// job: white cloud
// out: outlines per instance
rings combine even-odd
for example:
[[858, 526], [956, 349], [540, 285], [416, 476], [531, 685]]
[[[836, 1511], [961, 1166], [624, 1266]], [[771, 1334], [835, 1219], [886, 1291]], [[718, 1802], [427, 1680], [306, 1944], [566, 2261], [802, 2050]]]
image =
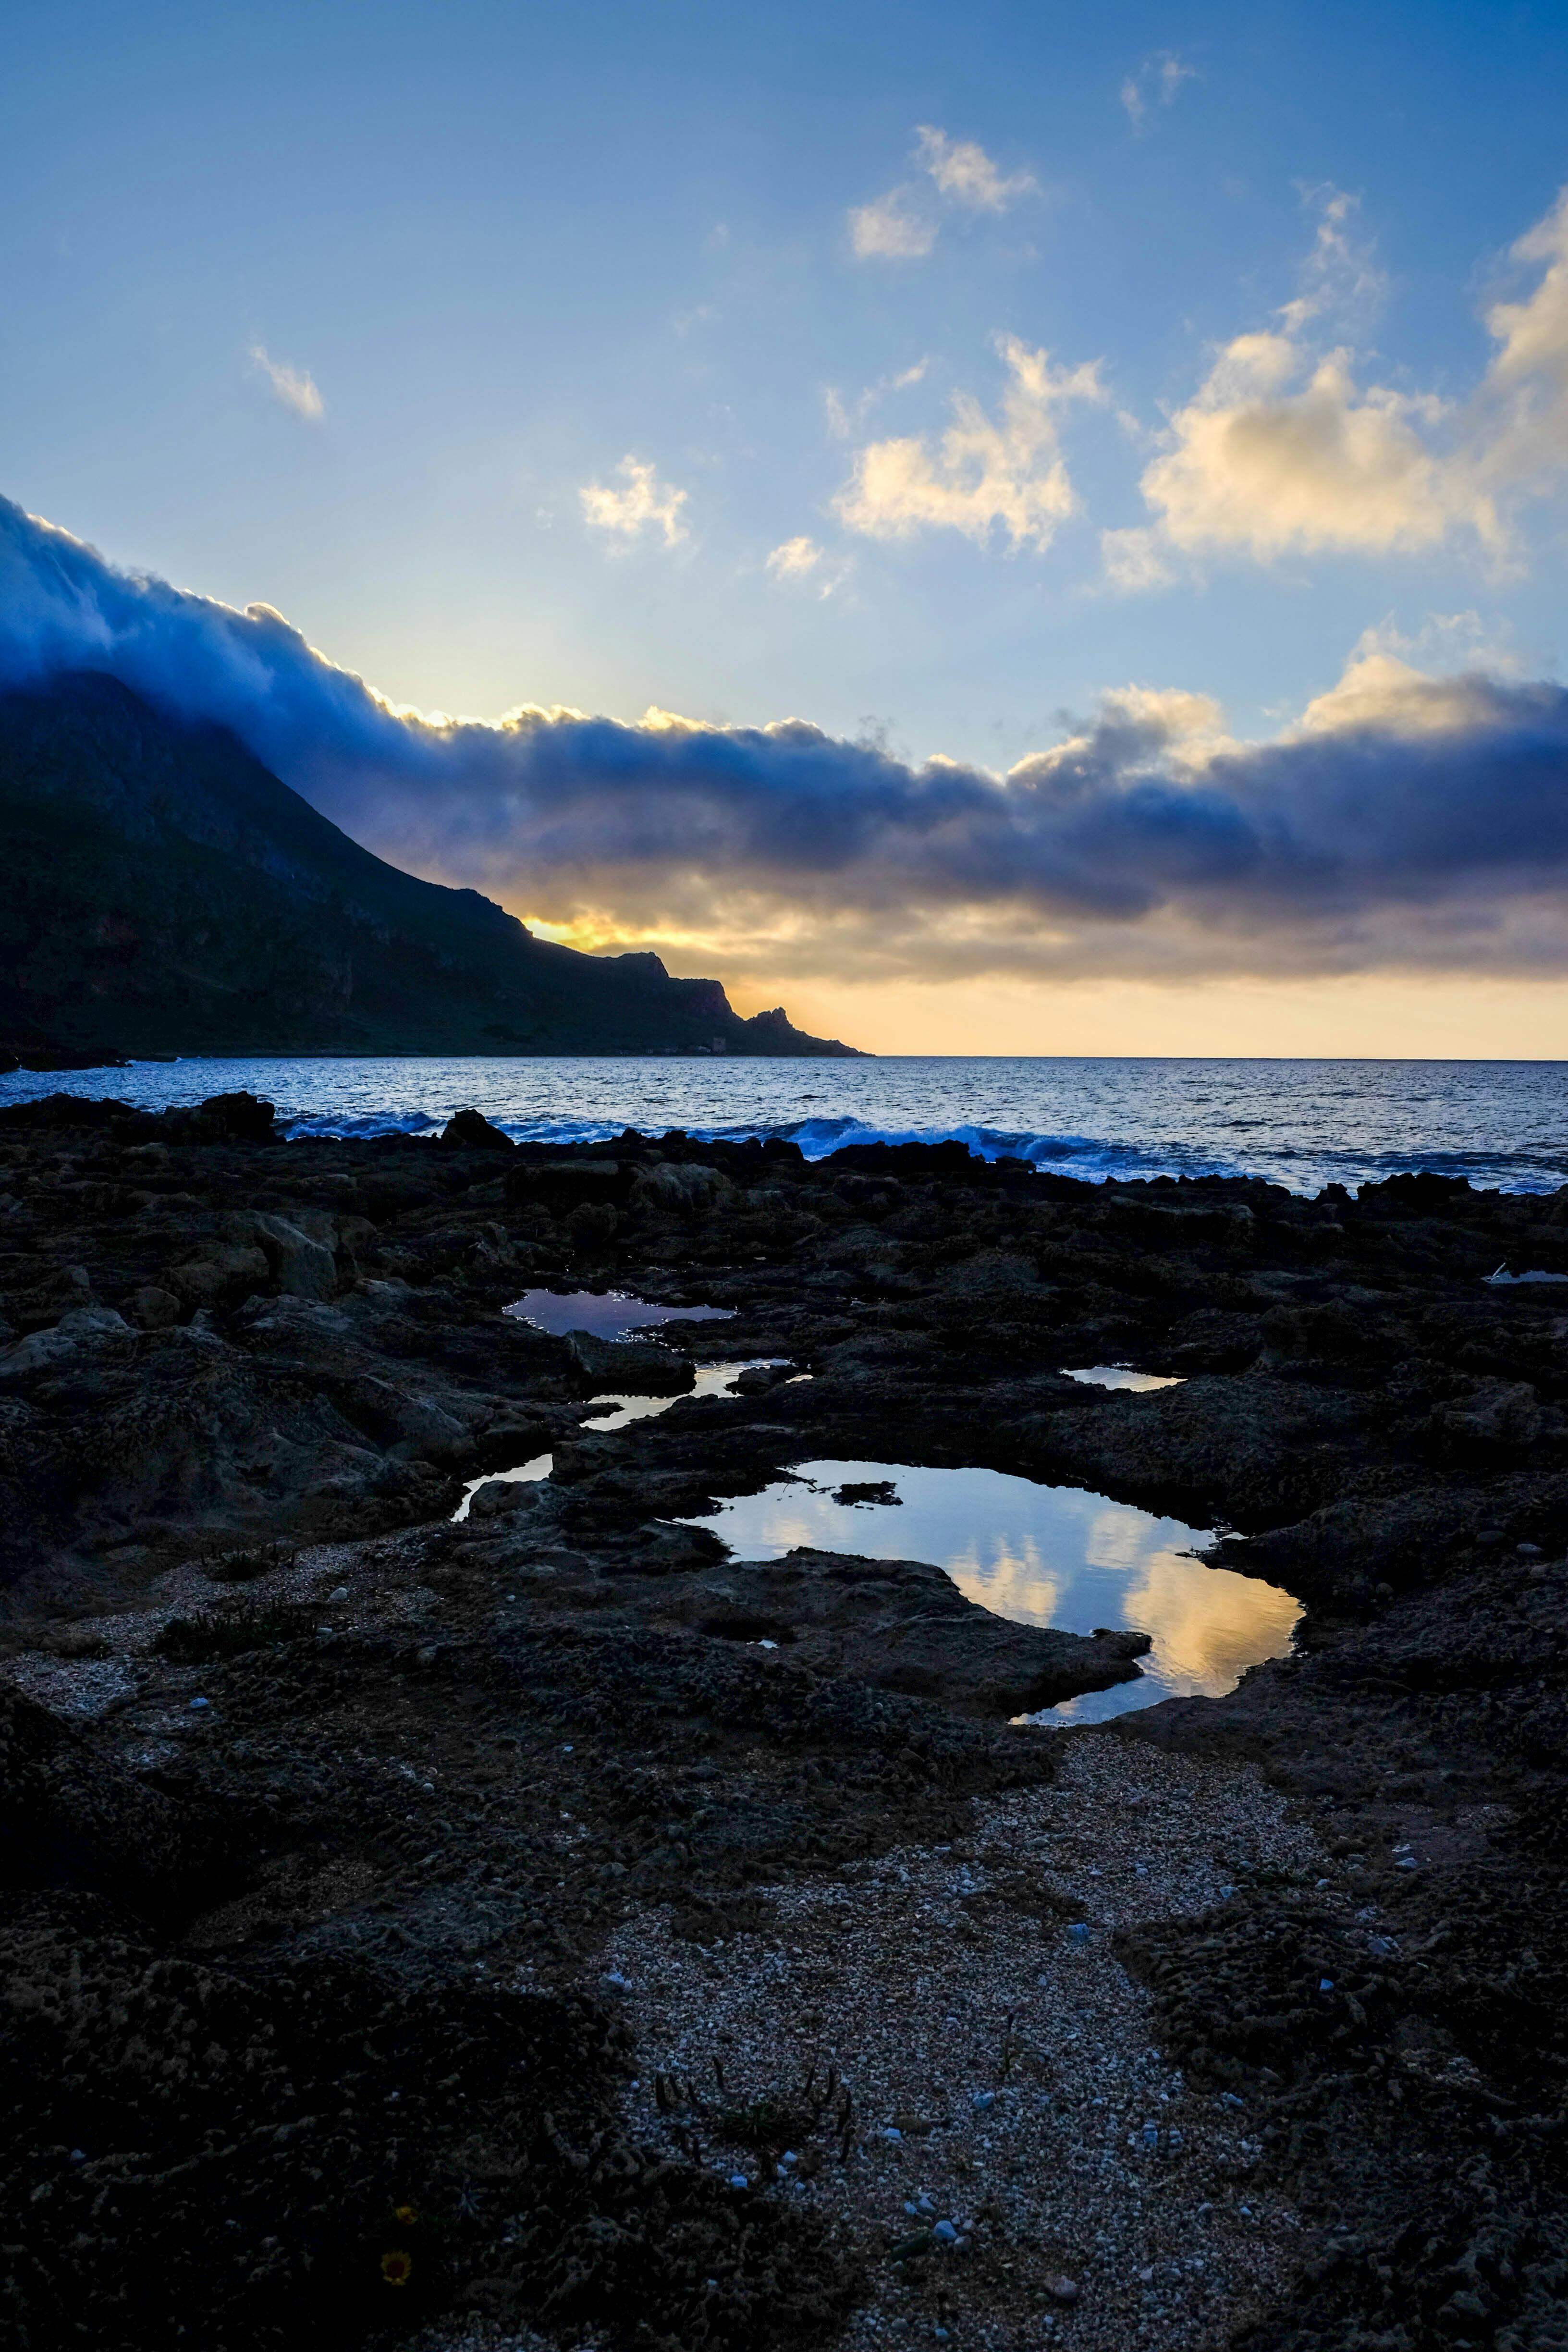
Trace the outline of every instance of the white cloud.
[[1175, 577], [1160, 546], [1157, 533], [1151, 529], [1134, 528], [1101, 531], [1100, 547], [1106, 578], [1110, 585], [1125, 593], [1136, 593], [1167, 585]]
[[832, 557], [821, 545], [804, 533], [788, 540], [773, 549], [765, 560], [765, 568], [773, 581], [786, 584], [812, 583], [819, 596], [826, 599], [841, 584], [849, 568], [844, 559]]
[[1123, 587], [1152, 586], [1171, 576], [1171, 555], [1231, 551], [1266, 562], [1291, 553], [1414, 554], [1468, 533], [1497, 560], [1510, 552], [1516, 508], [1552, 487], [1568, 463], [1568, 194], [1511, 248], [1516, 264], [1547, 266], [1531, 293], [1491, 306], [1485, 320], [1500, 349], [1468, 402], [1360, 381], [1352, 349], [1314, 345], [1309, 330], [1324, 312], [1365, 304], [1381, 291], [1381, 278], [1350, 233], [1351, 202], [1331, 190], [1319, 194], [1322, 215], [1300, 295], [1278, 312], [1279, 325], [1237, 336], [1219, 352], [1195, 396], [1172, 415], [1163, 448], [1143, 472], [1141, 487], [1152, 520], [1145, 531], [1107, 533], [1108, 576]]
[[1151, 103], [1167, 107], [1173, 102], [1184, 82], [1200, 78], [1197, 70], [1170, 52], [1163, 52], [1145, 59], [1136, 73], [1124, 79], [1118, 95], [1136, 131], [1141, 129]]
[[1553, 209], [1514, 244], [1511, 258], [1521, 265], [1546, 264], [1536, 291], [1521, 302], [1496, 302], [1486, 314], [1487, 328], [1500, 347], [1489, 366], [1479, 398], [1481, 451], [1477, 461], [1489, 480], [1505, 483], [1555, 470], [1568, 461], [1568, 187], [1563, 188]]
[[942, 195], [973, 209], [1003, 213], [1018, 196], [1037, 192], [1037, 183], [1027, 171], [1004, 177], [994, 162], [976, 142], [950, 141], [941, 129], [924, 124], [917, 129], [919, 158]]
[[952, 529], [984, 545], [999, 525], [1014, 550], [1026, 546], [1044, 551], [1077, 503], [1058, 442], [1057, 414], [1069, 401], [1101, 402], [1104, 396], [1094, 363], [1070, 371], [1054, 369], [1045, 350], [1031, 350], [1016, 337], [999, 337], [995, 344], [1009, 373], [998, 416], [993, 418], [969, 393], [954, 396], [952, 422], [935, 446], [925, 436], [892, 438], [871, 444], [858, 452], [851, 479], [835, 499], [836, 509], [848, 528], [879, 539], [903, 539], [922, 529]]
[[249, 355], [255, 367], [267, 378], [274, 394], [280, 404], [303, 419], [317, 422], [324, 415], [324, 403], [310, 374], [271, 359], [265, 348], [258, 343], [251, 347]]
[[1355, 233], [1359, 200], [1329, 184], [1303, 191], [1303, 201], [1320, 214], [1313, 246], [1301, 268], [1301, 293], [1278, 311], [1288, 333], [1296, 334], [1310, 320], [1330, 312], [1343, 320], [1352, 316], [1366, 317], [1383, 301], [1387, 283], [1369, 245]]
[[1315, 361], [1289, 336], [1263, 332], [1238, 337], [1222, 352], [1195, 399], [1171, 419], [1171, 446], [1145, 469], [1141, 487], [1167, 545], [1188, 551], [1229, 546], [1266, 562], [1289, 552], [1408, 553], [1435, 546], [1465, 523], [1495, 545], [1499, 531], [1490, 501], [1479, 492], [1467, 467], [1446, 461], [1425, 436], [1446, 415], [1439, 400], [1373, 385], [1358, 392], [1348, 352], [1338, 349]]
[[[1026, 171], [1005, 176], [978, 142], [952, 140], [936, 125], [917, 126], [915, 159], [933, 184], [939, 202], [975, 211], [1002, 214], [1019, 197], [1037, 192], [1037, 181]], [[926, 258], [935, 245], [941, 224], [927, 194], [909, 183], [902, 183], [864, 206], [851, 209], [848, 217], [852, 247], [858, 257], [900, 260]]]
[[914, 192], [906, 187], [897, 187], [864, 206], [850, 210], [849, 219], [852, 248], [858, 258], [914, 259], [926, 257], [934, 247], [938, 231], [936, 220], [914, 209]]
[[828, 387], [824, 394], [828, 428], [835, 438], [847, 438], [863, 425], [869, 411], [883, 396], [906, 390], [922, 382], [930, 368], [929, 358], [924, 358], [893, 375], [880, 378], [865, 389], [850, 403], [834, 387]]
[[689, 536], [682, 512], [689, 494], [660, 481], [654, 467], [628, 454], [615, 469], [626, 485], [621, 489], [597, 482], [584, 486], [579, 494], [584, 516], [589, 524], [630, 542], [650, 529], [660, 531], [666, 547], [675, 547]]

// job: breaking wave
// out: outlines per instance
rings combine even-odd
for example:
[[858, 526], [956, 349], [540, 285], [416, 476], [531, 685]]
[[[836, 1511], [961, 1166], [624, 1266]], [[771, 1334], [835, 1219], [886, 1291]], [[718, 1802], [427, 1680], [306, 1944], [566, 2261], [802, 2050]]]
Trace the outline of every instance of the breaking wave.
[[1568, 1067], [1562, 1064], [890, 1057], [863, 1060], [363, 1057], [185, 1059], [67, 1074], [16, 1073], [0, 1078], [0, 1103], [58, 1091], [119, 1097], [152, 1110], [241, 1087], [274, 1101], [291, 1137], [434, 1136], [456, 1109], [470, 1105], [522, 1144], [610, 1144], [628, 1129], [654, 1137], [676, 1129], [701, 1139], [785, 1139], [814, 1160], [848, 1144], [959, 1141], [987, 1160], [1009, 1156], [1043, 1171], [1097, 1181], [1167, 1176], [1260, 1176], [1304, 1193], [1421, 1168], [1511, 1191], [1541, 1193], [1568, 1182]]

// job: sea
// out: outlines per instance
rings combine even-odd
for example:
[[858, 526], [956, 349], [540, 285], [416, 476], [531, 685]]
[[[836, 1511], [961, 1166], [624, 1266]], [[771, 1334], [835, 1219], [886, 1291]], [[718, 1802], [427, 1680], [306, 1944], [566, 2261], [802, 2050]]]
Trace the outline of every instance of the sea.
[[653, 1135], [677, 1129], [703, 1139], [786, 1138], [817, 1159], [849, 1142], [959, 1139], [982, 1157], [1016, 1156], [1043, 1170], [1091, 1181], [1221, 1174], [1259, 1177], [1309, 1195], [1333, 1182], [1353, 1189], [1396, 1172], [1430, 1170], [1490, 1188], [1541, 1193], [1568, 1183], [1568, 1063], [1552, 1061], [963, 1056], [884, 1056], [847, 1061], [735, 1057], [321, 1057], [184, 1058], [79, 1072], [0, 1075], [0, 1105], [58, 1092], [118, 1098], [152, 1110], [244, 1088], [274, 1102], [290, 1137], [434, 1136], [455, 1111], [470, 1105], [520, 1142], [606, 1142], [628, 1129]]

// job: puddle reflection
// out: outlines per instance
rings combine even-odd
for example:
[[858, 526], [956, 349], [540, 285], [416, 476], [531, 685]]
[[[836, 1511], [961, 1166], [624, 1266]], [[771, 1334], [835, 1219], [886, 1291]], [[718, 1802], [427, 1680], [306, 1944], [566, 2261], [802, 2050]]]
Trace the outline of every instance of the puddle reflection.
[[[1248, 1665], [1288, 1652], [1300, 1604], [1279, 1589], [1190, 1557], [1211, 1535], [1083, 1490], [1047, 1486], [999, 1472], [834, 1460], [809, 1462], [761, 1494], [730, 1499], [712, 1514], [691, 1522], [718, 1533], [740, 1559], [774, 1559], [803, 1546], [879, 1559], [911, 1559], [941, 1564], [968, 1598], [1007, 1619], [1087, 1634], [1099, 1626], [1137, 1628], [1153, 1638], [1139, 1680], [1068, 1702], [1033, 1719], [1058, 1723], [1099, 1720], [1175, 1696], [1223, 1696]], [[885, 1481], [895, 1488], [898, 1502], [841, 1504], [833, 1498], [838, 1487]]]
[[1112, 1391], [1144, 1393], [1183, 1384], [1181, 1376], [1155, 1375], [1123, 1366], [1095, 1366], [1085, 1368], [1067, 1368], [1064, 1376], [1081, 1383], [1096, 1385]]
[[680, 1307], [643, 1300], [633, 1294], [612, 1290], [602, 1294], [582, 1291], [566, 1295], [536, 1288], [502, 1308], [502, 1313], [556, 1337], [577, 1329], [605, 1340], [619, 1340], [632, 1332], [668, 1322], [733, 1319], [735, 1310], [709, 1306]]
[[[578, 1426], [584, 1430], [603, 1433], [616, 1431], [639, 1419], [659, 1415], [682, 1400], [681, 1395], [606, 1393], [587, 1401], [593, 1405], [611, 1409], [583, 1420]], [[695, 1388], [682, 1396], [727, 1399], [734, 1395], [734, 1383], [741, 1374], [752, 1369], [772, 1369], [788, 1359], [749, 1359], [695, 1367]], [[452, 1515], [453, 1523], [468, 1520], [475, 1493], [487, 1484], [536, 1483], [552, 1475], [553, 1453], [544, 1453], [514, 1468], [488, 1472], [466, 1483], [459, 1506]]]

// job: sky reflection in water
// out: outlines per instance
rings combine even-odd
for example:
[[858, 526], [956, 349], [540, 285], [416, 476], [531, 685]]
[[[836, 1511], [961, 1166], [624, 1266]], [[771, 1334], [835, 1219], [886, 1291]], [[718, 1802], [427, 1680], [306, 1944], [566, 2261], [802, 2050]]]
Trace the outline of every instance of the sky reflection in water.
[[[1008, 1619], [1085, 1634], [1098, 1626], [1135, 1627], [1153, 1636], [1140, 1682], [1086, 1696], [1044, 1713], [1039, 1720], [1086, 1723], [1178, 1696], [1222, 1696], [1256, 1662], [1288, 1652], [1300, 1605], [1282, 1590], [1227, 1570], [1208, 1568], [1189, 1554], [1212, 1539], [1207, 1533], [1086, 1491], [1045, 1486], [989, 1469], [919, 1467], [879, 1462], [818, 1460], [758, 1495], [732, 1498], [697, 1523], [713, 1529], [742, 1559], [774, 1559], [799, 1546], [879, 1559], [913, 1559], [941, 1564], [968, 1598]], [[897, 1504], [838, 1504], [833, 1495], [843, 1485], [890, 1480], [900, 1499]]]

